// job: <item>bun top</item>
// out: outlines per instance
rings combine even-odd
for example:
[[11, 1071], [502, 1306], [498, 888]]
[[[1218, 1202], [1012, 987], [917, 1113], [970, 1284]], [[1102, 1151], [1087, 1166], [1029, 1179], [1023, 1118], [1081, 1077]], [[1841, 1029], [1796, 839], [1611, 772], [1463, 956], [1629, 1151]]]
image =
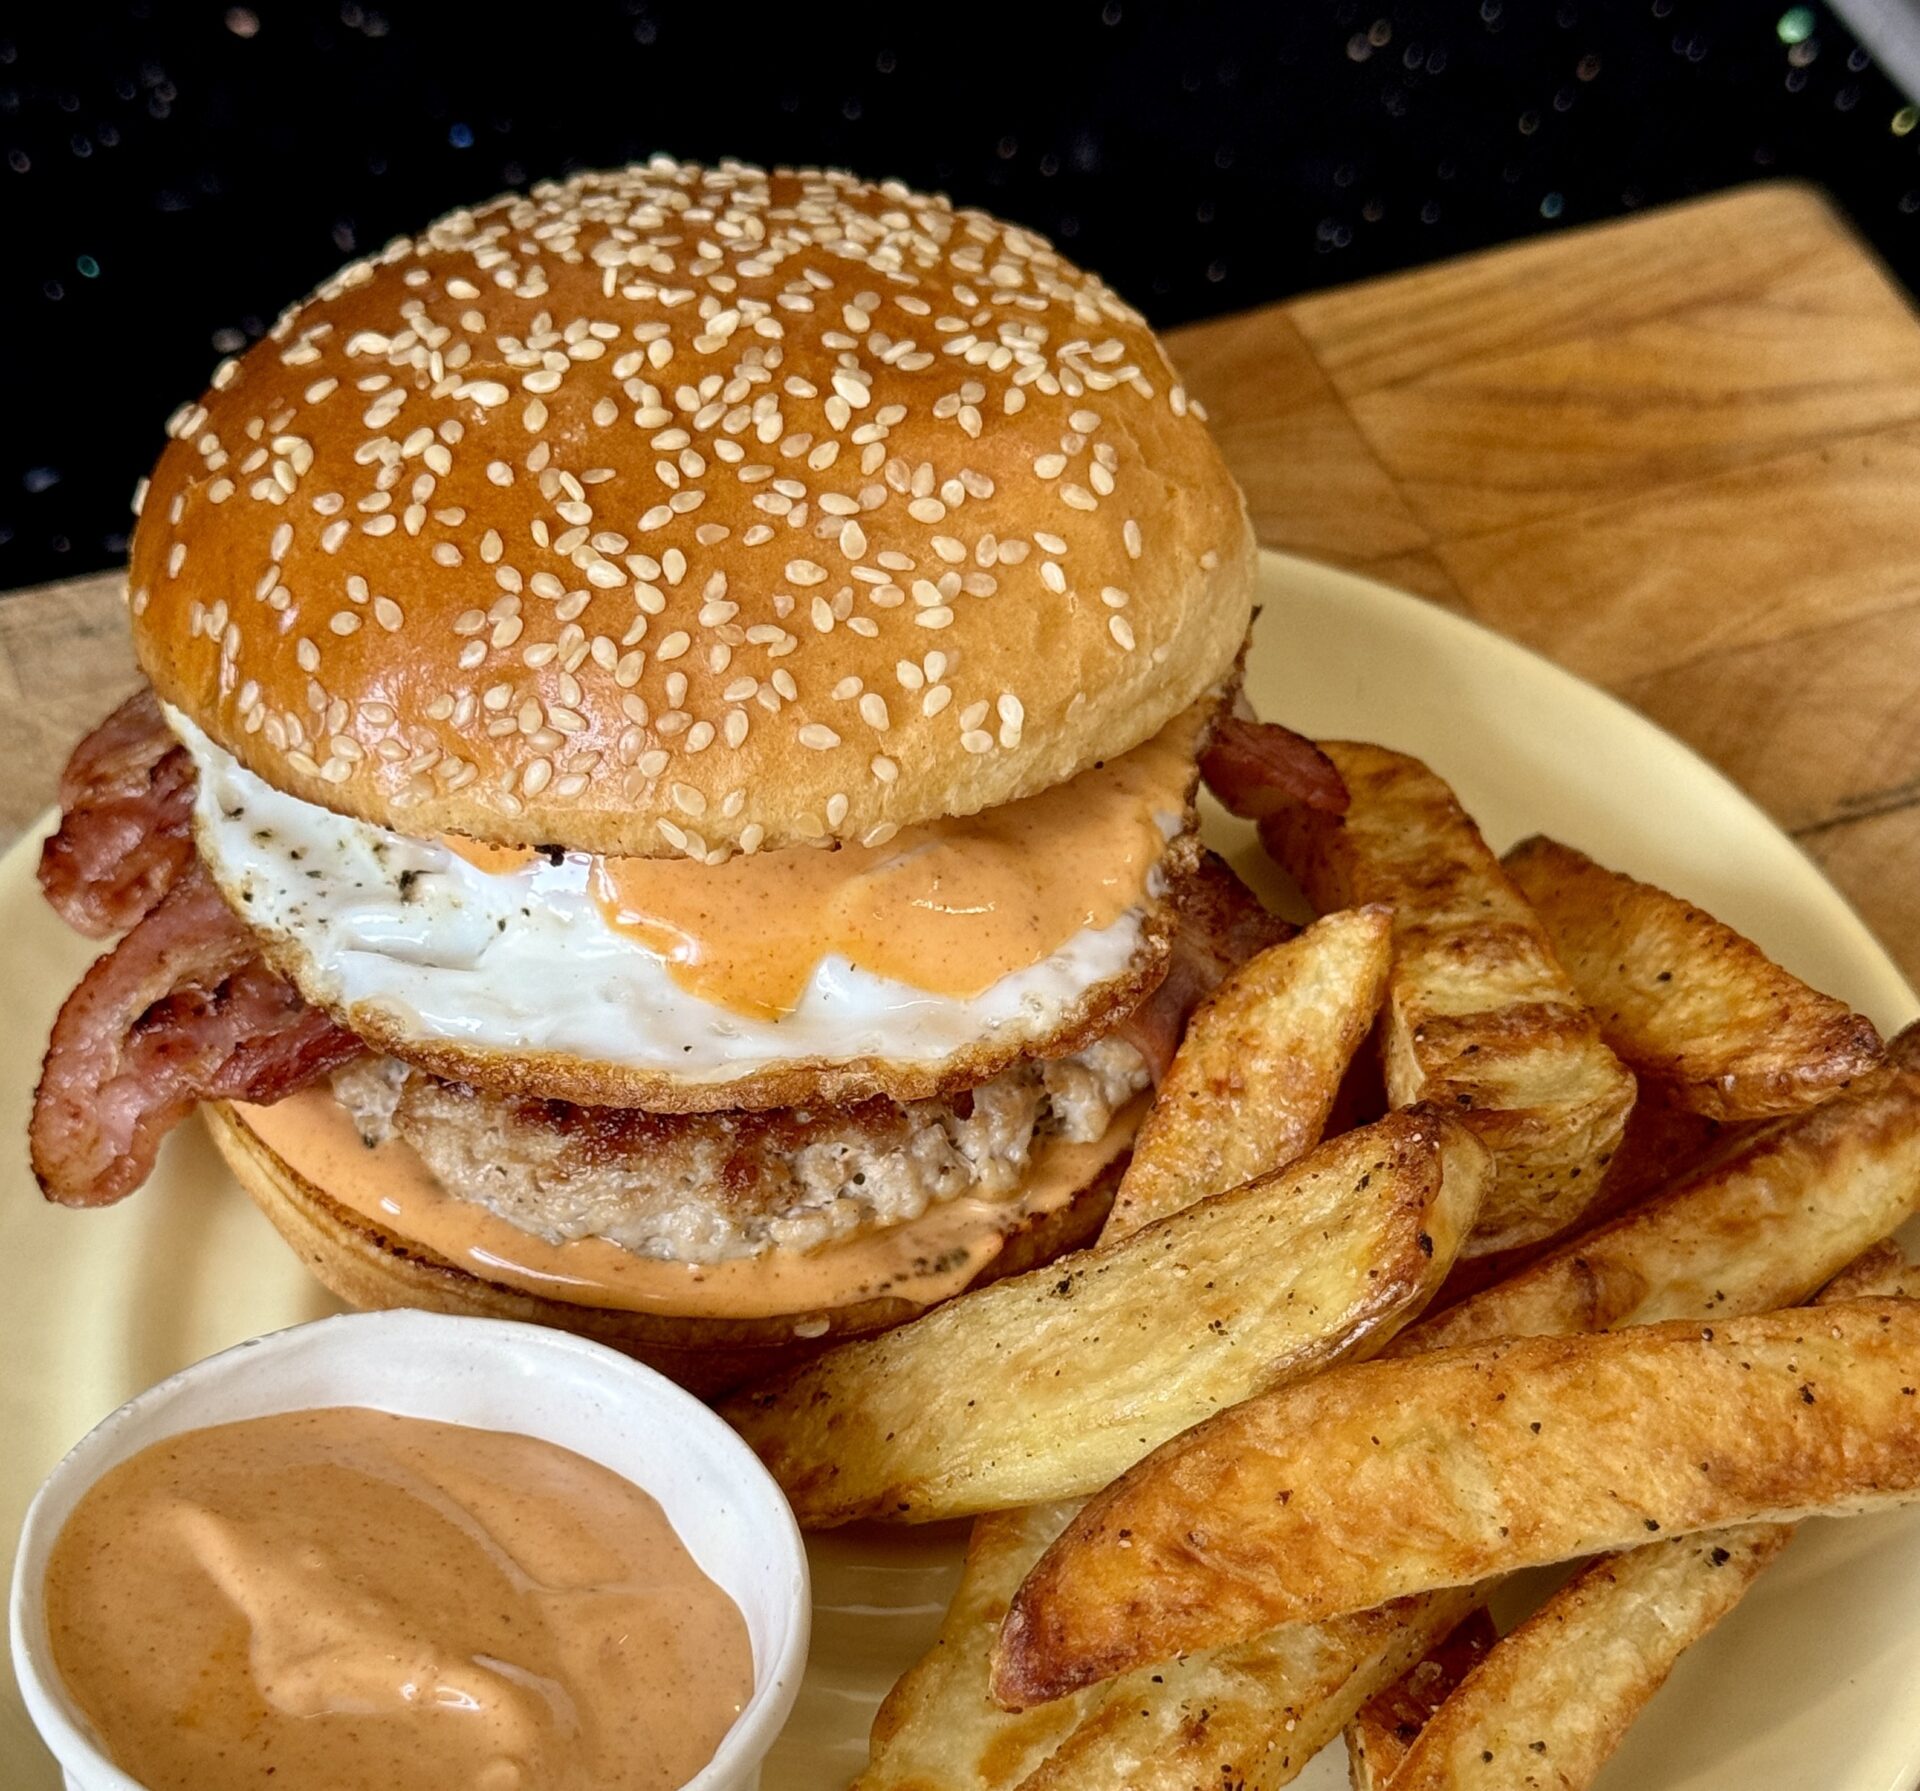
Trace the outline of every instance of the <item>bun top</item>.
[[464, 209], [334, 276], [175, 416], [133, 539], [129, 598], [138, 653], [157, 690], [257, 775], [290, 794], [407, 832], [647, 856], [882, 838], [894, 827], [995, 805], [1048, 786], [1149, 737], [1228, 671], [1250, 621], [1253, 549], [1239, 493], [1157, 341], [1137, 313], [1031, 233], [935, 198], [830, 172], [683, 165], [661, 159]]

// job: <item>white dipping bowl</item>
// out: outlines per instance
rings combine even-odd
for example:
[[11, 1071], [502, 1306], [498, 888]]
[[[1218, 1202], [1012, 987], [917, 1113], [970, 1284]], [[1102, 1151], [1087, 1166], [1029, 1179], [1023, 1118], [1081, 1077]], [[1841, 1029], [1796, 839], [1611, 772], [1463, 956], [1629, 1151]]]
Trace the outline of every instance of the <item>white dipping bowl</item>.
[[563, 1446], [616, 1472], [654, 1497], [696, 1563], [740, 1608], [749, 1633], [754, 1665], [754, 1692], [708, 1765], [686, 1783], [685, 1791], [754, 1791], [764, 1756], [790, 1713], [803, 1673], [811, 1624], [808, 1570], [798, 1527], [781, 1492], [746, 1445], [709, 1409], [663, 1377], [614, 1351], [563, 1332], [518, 1323], [400, 1310], [339, 1316], [272, 1334], [207, 1358], [142, 1393], [99, 1424], [53, 1469], [28, 1510], [15, 1562], [10, 1615], [12, 1656], [25, 1706], [74, 1791], [144, 1791], [109, 1758], [54, 1666], [45, 1617], [43, 1579], [55, 1540], [80, 1499], [103, 1474], [157, 1441], [184, 1431], [295, 1410], [348, 1406], [525, 1435]]

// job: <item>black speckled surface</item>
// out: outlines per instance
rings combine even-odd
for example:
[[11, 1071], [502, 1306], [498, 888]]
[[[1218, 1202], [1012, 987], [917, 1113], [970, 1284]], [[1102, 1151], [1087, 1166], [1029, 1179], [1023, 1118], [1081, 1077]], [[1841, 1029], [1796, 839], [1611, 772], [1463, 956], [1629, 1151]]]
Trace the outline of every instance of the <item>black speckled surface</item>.
[[1025, 5], [751, 6], [654, 0], [432, 7], [341, 4], [37, 4], [0, 10], [0, 181], [8, 246], [0, 271], [6, 425], [0, 441], [0, 588], [93, 570], [123, 557], [129, 490], [159, 448], [161, 420], [284, 306], [338, 264], [452, 205], [565, 170], [653, 153], [835, 163], [933, 186], [1033, 225], [1106, 275], [1163, 326], [1773, 174], [1822, 182], [1911, 288], [1920, 275], [1920, 117], [1825, 8], [1739, 0], [1270, 0], [1265, 4], [1028, 0]]

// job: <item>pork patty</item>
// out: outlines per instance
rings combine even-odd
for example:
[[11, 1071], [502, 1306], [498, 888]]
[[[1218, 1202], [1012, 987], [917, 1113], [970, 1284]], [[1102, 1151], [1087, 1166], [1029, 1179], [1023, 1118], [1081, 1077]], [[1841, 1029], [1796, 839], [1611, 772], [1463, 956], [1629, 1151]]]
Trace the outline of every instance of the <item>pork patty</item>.
[[818, 1247], [868, 1227], [902, 1222], [959, 1195], [1000, 1198], [1018, 1186], [1038, 1145], [1051, 1138], [1089, 1142], [1106, 1133], [1115, 1111], [1150, 1082], [1147, 1063], [1131, 1045], [1109, 1036], [1066, 1058], [1022, 1061], [967, 1091], [908, 1103], [877, 1097], [844, 1106], [668, 1114], [500, 1096], [441, 1080], [391, 1058], [367, 1057], [336, 1073], [332, 1086], [370, 1145], [395, 1136], [412, 1147], [448, 1190], [551, 1242], [598, 1236], [645, 1257], [701, 1263]]

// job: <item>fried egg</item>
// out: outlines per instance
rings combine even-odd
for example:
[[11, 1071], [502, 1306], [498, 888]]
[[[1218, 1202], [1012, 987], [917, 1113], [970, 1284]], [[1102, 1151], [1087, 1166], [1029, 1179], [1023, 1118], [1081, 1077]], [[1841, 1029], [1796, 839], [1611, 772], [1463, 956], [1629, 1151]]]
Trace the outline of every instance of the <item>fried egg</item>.
[[[987, 1043], [1023, 1046], [1057, 1034], [1092, 990], [1126, 976], [1148, 941], [1148, 918], [1166, 880], [1155, 867], [1139, 902], [1105, 925], [1085, 928], [1043, 958], [968, 996], [940, 993], [871, 972], [832, 952], [820, 957], [790, 1012], [758, 1018], [688, 992], [664, 956], [609, 920], [594, 893], [592, 857], [557, 850], [504, 873], [480, 868], [438, 841], [415, 838], [288, 796], [253, 775], [176, 710], [167, 719], [197, 765], [196, 830], [201, 856], [231, 903], [268, 939], [307, 997], [344, 1016], [377, 1012], [395, 1049], [409, 1040], [497, 1053], [549, 1053], [702, 1084], [723, 1084], [797, 1063], [837, 1063], [869, 1058], [909, 1065], [928, 1065]], [[1154, 815], [1169, 841], [1187, 824], [1184, 814]]]

